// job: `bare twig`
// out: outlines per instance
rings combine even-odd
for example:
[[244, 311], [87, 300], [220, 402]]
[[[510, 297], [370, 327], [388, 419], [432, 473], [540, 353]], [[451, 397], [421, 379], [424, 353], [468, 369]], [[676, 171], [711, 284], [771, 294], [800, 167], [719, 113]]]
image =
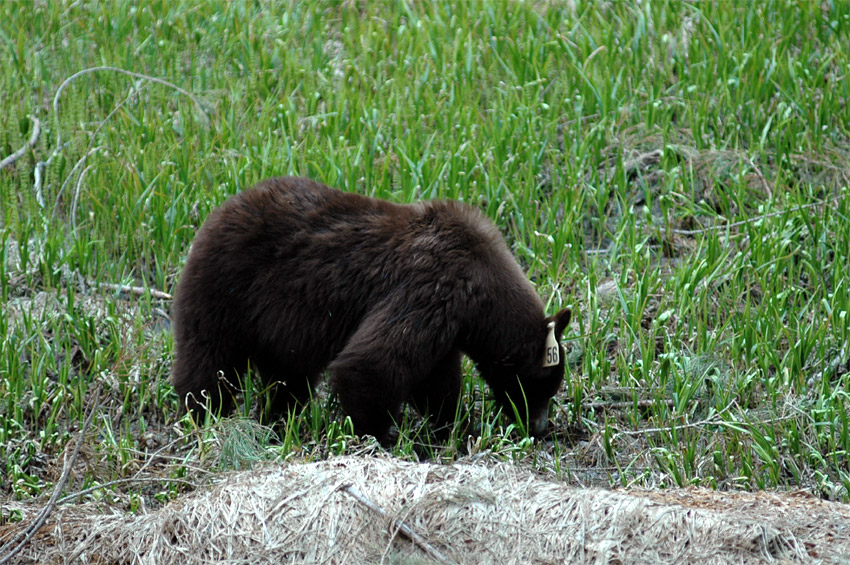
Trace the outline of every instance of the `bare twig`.
[[62, 473], [59, 480], [54, 487], [53, 492], [45, 507], [40, 511], [34, 522], [20, 532], [14, 539], [0, 547], [0, 565], [5, 565], [26, 546], [43, 526], [59, 501], [59, 496], [65, 487], [84, 441], [87, 430], [99, 405], [101, 386], [98, 385], [91, 397], [86, 418], [81, 428], [73, 451], [70, 456], [66, 453]]
[[[67, 78], [63, 82], [58, 88], [53, 101], [53, 111], [58, 121], [58, 102], [62, 92], [66, 86], [81, 76], [96, 72], [104, 71], [115, 72], [167, 86], [188, 97], [194, 102], [201, 112], [201, 115], [208, 119], [206, 115], [206, 110], [201, 100], [189, 92], [170, 82], [160, 78], [131, 71], [116, 67], [108, 66], [99, 66], [81, 70]], [[61, 138], [61, 129], [57, 127], [57, 150], [62, 147]]]
[[[165, 451], [172, 448], [179, 443], [185, 441], [189, 438], [200, 435], [200, 430], [194, 430], [187, 433], [182, 433], [176, 438], [167, 443], [152, 453], [146, 451], [144, 452], [137, 450], [130, 450], [130, 452], [146, 457], [145, 461], [138, 470], [134, 473], [134, 477], [139, 477], [146, 468], [156, 459], [172, 459], [180, 462], [181, 466], [188, 468], [197, 473], [206, 473], [206, 470], [199, 467], [193, 467], [187, 463], [185, 457], [179, 457], [162, 454]], [[175, 426], [178, 430], [180, 426]]]
[[70, 217], [71, 221], [72, 230], [76, 230], [76, 210], [83, 180], [87, 172], [91, 169], [93, 165], [89, 165], [82, 170], [78, 177], [72, 201]]
[[394, 529], [401, 533], [422, 549], [430, 556], [439, 562], [445, 564], [454, 564], [454, 562], [447, 558], [437, 549], [403, 522], [390, 516], [388, 512], [366, 497], [362, 494], [350, 484], [346, 484], [338, 489], [353, 497], [358, 502], [373, 512], [390, 521]]
[[753, 169], [762, 184], [766, 194], [768, 198], [772, 198], [773, 192], [771, 188], [759, 167], [755, 164], [750, 156], [746, 156], [747, 161]]
[[718, 425], [724, 423], [720, 416], [732, 407], [737, 405], [736, 402], [732, 402], [710, 417], [700, 421], [696, 422], [666, 427], [649, 428], [638, 430], [628, 430], [617, 432], [614, 437], [625, 436], [644, 435], [654, 433], [671, 432], [674, 428], [678, 430], [692, 428], [703, 427], [709, 425]]
[[[209, 125], [209, 119], [206, 108], [202, 100], [189, 92], [166, 80], [151, 76], [111, 66], [99, 66], [84, 69], [68, 77], [61, 83], [54, 96], [53, 103], [53, 111], [57, 126], [57, 141], [56, 146], [47, 160], [37, 162], [34, 173], [34, 188], [39, 205], [43, 210], [44, 206], [42, 191], [42, 184], [46, 169], [55, 157], [60, 154], [64, 146], [61, 137], [61, 129], [59, 125], [59, 101], [62, 91], [72, 82], [81, 76], [100, 71], [106, 71], [119, 73], [167, 86], [186, 96], [192, 100], [199, 109], [205, 125]], [[104, 119], [99, 128], [130, 99], [129, 95]], [[86, 153], [82, 160], [83, 164], [90, 153]], [[67, 184], [68, 178], [63, 185]]]
[[51, 156], [51, 158], [46, 161], [39, 161], [34, 168], [34, 184], [33, 186], [37, 203], [38, 203], [40, 208], [44, 209], [44, 202], [42, 192], [41, 190], [42, 180], [46, 168], [55, 152]]
[[697, 235], [709, 232], [724, 230], [729, 230], [765, 219], [801, 210], [825, 205], [837, 201], [845, 195], [841, 194], [830, 198], [806, 204], [795, 206], [789, 209], [777, 211], [757, 216], [729, 224], [723, 224], [692, 230], [672, 229], [672, 233], [679, 235]]
[[95, 283], [98, 287], [123, 293], [128, 293], [142, 296], [148, 293], [154, 298], [166, 300], [170, 300], [173, 298], [171, 294], [154, 289], [150, 289], [143, 287], [124, 285], [109, 283]]
[[53, 214], [55, 215], [61, 198], [66, 188], [79, 169], [85, 165], [90, 156], [104, 149], [104, 146], [91, 147], [91, 143], [85, 153], [74, 165], [60, 188], [56, 194], [53, 210]]
[[40, 120], [31, 115], [28, 116], [33, 123], [33, 129], [31, 137], [26, 144], [16, 151], [2, 160], [0, 163], [0, 170], [1, 170], [12, 164], [23, 156], [29, 148], [34, 147], [40, 134]]
[[[56, 196], [53, 211], [53, 215], [55, 216], [62, 194], [77, 169], [85, 165], [89, 156], [103, 148], [103, 146], [93, 147], [97, 136], [100, 131], [112, 117], [132, 99], [138, 96], [142, 89], [131, 88], [130, 93], [118, 104], [111, 111], [98, 125], [96, 129], [90, 134], [90, 139], [89, 144], [84, 155], [74, 166], [59, 190]], [[73, 229], [76, 229], [75, 221], [76, 219], [76, 204], [79, 194], [80, 181], [78, 181], [77, 186], [72, 206], [71, 218]], [[87, 169], [80, 173], [81, 178]]]
[[643, 408], [651, 407], [662, 404], [669, 406], [674, 406], [674, 400], [645, 400], [631, 401], [603, 401], [585, 402], [581, 404], [581, 409], [626, 409], [634, 407]]

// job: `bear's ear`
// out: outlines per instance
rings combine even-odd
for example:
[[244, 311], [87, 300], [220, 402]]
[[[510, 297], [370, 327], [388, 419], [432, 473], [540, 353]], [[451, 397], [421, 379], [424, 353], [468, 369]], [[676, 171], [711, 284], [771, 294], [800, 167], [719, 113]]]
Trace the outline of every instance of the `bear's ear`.
[[544, 358], [542, 367], [546, 368], [556, 366], [560, 364], [561, 347], [559, 341], [562, 334], [571, 317], [571, 311], [568, 309], [564, 309], [553, 316], [546, 319], [547, 329]]
[[558, 339], [562, 336], [563, 332], [571, 320], [571, 311], [569, 308], [565, 308], [554, 315], [546, 319], [547, 324], [554, 321], [555, 323], [555, 335]]

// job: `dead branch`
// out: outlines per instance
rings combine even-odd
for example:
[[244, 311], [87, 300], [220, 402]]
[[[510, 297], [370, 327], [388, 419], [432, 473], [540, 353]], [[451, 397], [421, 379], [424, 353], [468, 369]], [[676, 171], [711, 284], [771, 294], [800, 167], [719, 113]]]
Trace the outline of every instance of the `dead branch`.
[[389, 520], [394, 528], [422, 549], [429, 555], [441, 563], [454, 565], [454, 562], [450, 560], [446, 557], [426, 540], [414, 531], [406, 524], [400, 520], [391, 517], [388, 512], [366, 497], [354, 488], [350, 483], [339, 488], [342, 491], [351, 496], [358, 502], [373, 512], [385, 519]]
[[148, 293], [154, 298], [166, 300], [170, 300], [173, 298], [171, 294], [154, 289], [150, 289], [143, 287], [116, 284], [112, 283], [95, 283], [98, 287], [123, 293], [127, 293], [142, 296]]
[[24, 155], [28, 149], [34, 147], [40, 134], [40, 120], [29, 114], [29, 118], [33, 123], [33, 129], [31, 137], [24, 146], [5, 158], [0, 163], [0, 171], [14, 163]]

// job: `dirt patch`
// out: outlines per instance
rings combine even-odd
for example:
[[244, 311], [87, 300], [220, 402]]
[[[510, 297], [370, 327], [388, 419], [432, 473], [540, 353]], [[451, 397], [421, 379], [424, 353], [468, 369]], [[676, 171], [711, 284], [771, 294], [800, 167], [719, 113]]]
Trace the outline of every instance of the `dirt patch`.
[[[350, 495], [348, 486], [405, 524], [453, 563], [552, 563], [575, 562], [680, 563], [759, 563], [773, 560], [842, 562], [850, 557], [850, 507], [798, 493], [736, 493], [695, 489], [660, 491], [620, 491], [571, 487], [507, 463], [438, 465], [409, 463], [386, 457], [341, 457], [315, 463], [276, 465], [222, 476], [211, 488], [192, 493], [156, 511], [137, 514], [120, 513], [90, 504], [57, 508], [38, 535], [17, 558], [19, 563], [135, 563], [434, 562], [434, 558], [399, 534], [400, 523], [382, 516]], [[7, 542], [37, 514], [38, 506], [8, 502], [0, 506], [0, 515], [20, 514], [23, 521], [0, 525], [0, 540]]]

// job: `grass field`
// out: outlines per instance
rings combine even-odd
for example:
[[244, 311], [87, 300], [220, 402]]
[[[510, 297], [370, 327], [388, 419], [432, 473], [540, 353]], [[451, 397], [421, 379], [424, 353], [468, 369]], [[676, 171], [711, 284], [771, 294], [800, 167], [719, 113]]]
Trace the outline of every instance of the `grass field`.
[[[403, 202], [437, 197], [460, 199], [481, 207], [497, 224], [551, 312], [570, 305], [577, 314], [567, 332], [570, 367], [565, 385], [552, 405], [552, 436], [534, 442], [497, 412], [470, 365], [461, 410], [473, 423], [444, 444], [430, 445], [415, 414], [402, 422], [396, 455], [449, 461], [482, 453], [527, 464], [577, 484], [803, 489], [829, 499], [850, 500], [850, 106], [850, 3], [838, 2], [548, 2], [368, 2], [303, 0], [290, 2], [153, 2], [0, 2], [0, 160], [23, 147], [22, 157], [0, 171], [0, 497], [23, 498], [47, 495], [64, 475], [64, 493], [136, 507], [164, 502], [211, 470], [243, 467], [256, 460], [310, 459], [376, 450], [374, 443], [352, 436], [334, 401], [325, 394], [290, 420], [277, 438], [248, 419], [227, 420], [199, 429], [177, 418], [177, 398], [167, 381], [173, 354], [166, 298], [118, 291], [103, 282], [172, 293], [195, 231], [215, 205], [266, 176], [302, 174], [339, 188]], [[79, 447], [73, 469], [62, 466]]]

